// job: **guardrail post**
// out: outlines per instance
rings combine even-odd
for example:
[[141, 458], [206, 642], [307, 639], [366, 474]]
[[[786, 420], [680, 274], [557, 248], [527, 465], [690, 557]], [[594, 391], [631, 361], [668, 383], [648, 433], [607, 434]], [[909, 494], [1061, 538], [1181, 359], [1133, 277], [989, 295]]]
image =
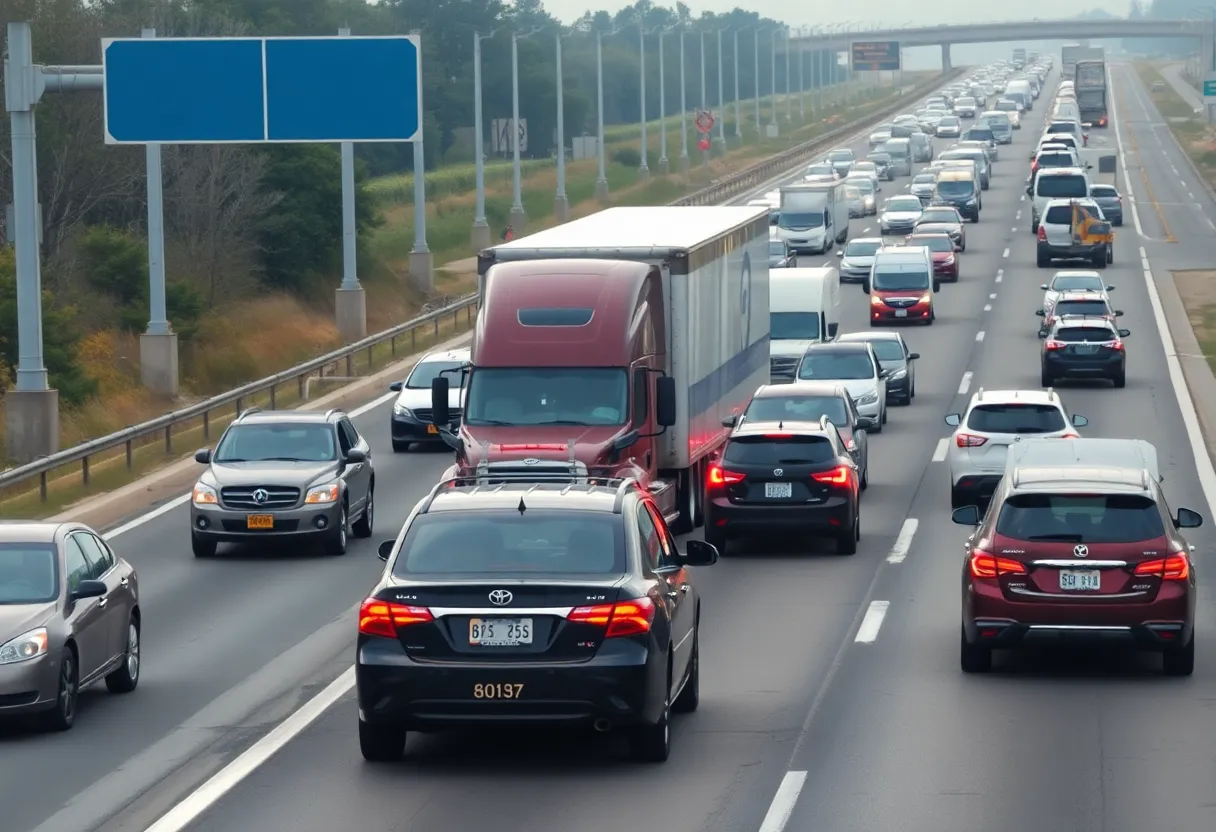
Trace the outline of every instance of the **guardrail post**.
[[89, 458], [87, 456], [81, 459], [82, 465], [82, 484], [86, 487], [89, 485], [90, 477]]
[[[133, 466], [133, 449], [131, 440], [127, 440], [125, 443], [125, 460], [127, 469], [131, 470]], [[206, 435], [206, 424], [204, 421], [204, 430]]]
[[166, 454], [172, 454], [172, 443], [171, 439], [172, 435], [172, 426], [171, 424], [164, 427], [165, 451]]
[[276, 394], [276, 385], [272, 384], [269, 389], [270, 409], [274, 410], [277, 409]]

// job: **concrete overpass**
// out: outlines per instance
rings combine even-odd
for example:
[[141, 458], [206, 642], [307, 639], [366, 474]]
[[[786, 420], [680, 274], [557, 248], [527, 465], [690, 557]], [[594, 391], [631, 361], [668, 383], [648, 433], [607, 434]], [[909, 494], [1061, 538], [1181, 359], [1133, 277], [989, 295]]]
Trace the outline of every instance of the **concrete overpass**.
[[950, 68], [950, 48], [952, 44], [1015, 41], [1070, 40], [1100, 40], [1126, 38], [1156, 38], [1167, 37], [1188, 38], [1203, 41], [1205, 54], [1210, 54], [1213, 26], [1213, 19], [1139, 20], [1117, 19], [1036, 19], [1027, 21], [954, 25], [893, 29], [875, 29], [816, 34], [790, 39], [791, 47], [797, 43], [808, 49], [848, 52], [853, 42], [899, 41], [901, 48], [934, 45], [942, 46], [942, 68]]

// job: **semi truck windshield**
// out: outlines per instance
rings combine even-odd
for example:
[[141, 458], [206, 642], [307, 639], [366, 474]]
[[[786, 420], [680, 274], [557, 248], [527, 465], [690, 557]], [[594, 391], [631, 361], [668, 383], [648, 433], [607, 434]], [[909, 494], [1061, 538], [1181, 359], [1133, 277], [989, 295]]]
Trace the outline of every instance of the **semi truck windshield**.
[[617, 368], [476, 368], [469, 379], [462, 421], [470, 425], [509, 425], [514, 426], [559, 425], [610, 426], [622, 425], [627, 419], [628, 385], [625, 370]]

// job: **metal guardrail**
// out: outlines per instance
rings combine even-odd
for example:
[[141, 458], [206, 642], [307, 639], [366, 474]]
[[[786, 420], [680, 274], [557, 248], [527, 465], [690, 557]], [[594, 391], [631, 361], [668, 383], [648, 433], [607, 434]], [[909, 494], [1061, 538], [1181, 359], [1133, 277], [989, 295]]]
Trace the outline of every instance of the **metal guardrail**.
[[[418, 331], [430, 326], [438, 343], [439, 324], [450, 316], [457, 327], [462, 312], [471, 327], [478, 302], [477, 294], [471, 294], [445, 306], [296, 366], [222, 394], [7, 470], [0, 473], [0, 490], [37, 477], [41, 499], [47, 500], [49, 474], [60, 467], [80, 462], [83, 482], [87, 487], [90, 481], [90, 458], [124, 446], [126, 467], [132, 469], [134, 449], [152, 436], [163, 434], [166, 454], [173, 454], [172, 440], [174, 427], [201, 418], [204, 438], [209, 440], [212, 412], [231, 406], [238, 414], [244, 401], [260, 394], [269, 394], [271, 408], [275, 408], [277, 388], [294, 381], [298, 385], [299, 400], [306, 401], [310, 377], [324, 378], [326, 369], [346, 364], [343, 378], [355, 377], [354, 358], [366, 350], [369, 368], [373, 363], [373, 349], [388, 343], [394, 356], [398, 339], [408, 335], [415, 345]], [[908, 95], [863, 117], [841, 126], [670, 203], [675, 206], [716, 204], [772, 179], [796, 163], [821, 151], [840, 137], [904, 108], [908, 100], [963, 73], [957, 68], [916, 87]]]

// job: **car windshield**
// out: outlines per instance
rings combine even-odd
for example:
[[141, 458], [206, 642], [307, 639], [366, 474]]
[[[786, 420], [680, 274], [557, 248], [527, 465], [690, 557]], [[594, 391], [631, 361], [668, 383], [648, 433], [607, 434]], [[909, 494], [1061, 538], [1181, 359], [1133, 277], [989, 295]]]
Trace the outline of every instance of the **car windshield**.
[[920, 235], [910, 237], [906, 244], [911, 247], [923, 247], [935, 252], [954, 252], [954, 247], [953, 242], [948, 236], [942, 235]]
[[950, 197], [964, 197], [973, 194], [974, 190], [974, 186], [972, 182], [967, 180], [944, 180], [937, 183], [937, 190], [940, 195]]
[[1060, 291], [1105, 290], [1105, 285], [1098, 275], [1056, 275], [1049, 286], [1052, 291]]
[[1053, 309], [1053, 315], [1060, 317], [1068, 315], [1109, 315], [1109, 308], [1106, 302], [1101, 300], [1064, 300], [1056, 303]]
[[875, 369], [868, 353], [859, 351], [854, 352], [825, 351], [808, 353], [800, 363], [798, 378], [805, 380], [851, 380], [872, 379], [875, 375]]
[[[880, 362], [905, 361], [905, 353], [902, 344], [898, 340], [885, 338], [864, 339], [864, 340], [872, 346]], [[863, 339], [848, 339], [851, 340], [863, 340]]]
[[405, 386], [410, 389], [419, 389], [430, 388], [433, 380], [440, 376], [441, 372], [447, 371], [443, 377], [448, 378], [450, 388], [455, 388], [463, 386], [465, 374], [459, 371], [465, 365], [461, 362], [441, 361], [421, 362], [414, 368], [407, 380]]
[[1088, 195], [1088, 188], [1086, 178], [1080, 175], [1064, 175], [1060, 176], [1041, 176], [1037, 177], [1036, 195], [1045, 198], [1081, 198]]
[[27, 605], [47, 603], [54, 600], [58, 594], [58, 559], [56, 549], [52, 544], [15, 543], [0, 544], [0, 605]]
[[1083, 342], [1098, 343], [1104, 343], [1116, 340], [1117, 335], [1113, 330], [1103, 327], [1063, 327], [1056, 330], [1052, 337], [1058, 342], [1075, 343]]
[[1055, 541], [1087, 544], [1144, 542], [1166, 535], [1160, 512], [1154, 501], [1144, 496], [1126, 494], [1108, 495], [1050, 494], [1019, 494], [1009, 497], [1001, 507], [996, 526], [997, 535], [1024, 541]]
[[913, 212], [918, 213], [922, 211], [922, 206], [919, 199], [914, 197], [895, 197], [888, 201], [885, 210], [891, 212]]
[[820, 316], [814, 312], [770, 312], [770, 340], [818, 340], [820, 336]]
[[975, 99], [971, 97], [961, 97], [956, 100], [956, 105], [961, 106], [971, 106], [973, 107], [976, 103]]
[[1016, 111], [1017, 107], [1016, 103], [1011, 101], [999, 101], [996, 105], [996, 109], [1003, 111]]
[[309, 462], [324, 462], [336, 459], [338, 450], [334, 427], [327, 423], [255, 423], [234, 425], [227, 431], [214, 452], [212, 459], [215, 463], [257, 462], [275, 460]]
[[769, 252], [771, 257], [782, 258], [786, 256], [786, 244], [781, 241], [769, 241]]
[[[947, 210], [928, 208], [922, 214], [920, 220], [920, 224], [933, 223], [958, 224], [958, 216], [954, 210]], [[948, 183], [939, 183], [939, 192], [940, 190], [940, 185]]]
[[791, 421], [816, 422], [825, 414], [836, 426], [847, 427], [846, 403], [840, 397], [828, 395], [791, 395], [789, 396], [756, 398], [752, 400], [744, 414], [746, 419], [754, 422], [765, 421]]
[[994, 135], [990, 129], [983, 129], [971, 128], [967, 133], [967, 139], [970, 140], [988, 141], [994, 138]]
[[882, 243], [877, 241], [850, 241], [846, 246], [844, 253], [844, 257], [871, 257], [882, 247]]
[[881, 291], [915, 291], [920, 292], [927, 291], [930, 286], [930, 279], [927, 271], [900, 271], [876, 270], [872, 278], [872, 288]]
[[614, 368], [563, 367], [559, 368], [491, 368], [478, 368], [470, 377], [463, 419], [469, 425], [558, 425], [609, 426], [623, 424], [627, 415], [628, 387], [626, 370]]
[[792, 212], [781, 212], [779, 220], [779, 227], [789, 229], [817, 228], [824, 225], [824, 216], [822, 212], [810, 212], [806, 213]]
[[723, 465], [758, 465], [766, 466], [819, 464], [831, 461], [835, 456], [831, 442], [824, 436], [796, 436], [774, 437], [761, 435], [735, 437], [729, 441], [723, 455]]
[[986, 433], [1031, 434], [1049, 433], [1064, 430], [1067, 425], [1059, 408], [1051, 405], [1022, 403], [1010, 404], [987, 404], [979, 405], [972, 409], [967, 418], [967, 427], [973, 430]]
[[926, 174], [917, 174], [912, 181], [913, 184], [933, 184], [936, 180], [936, 175], [931, 173]]
[[526, 510], [434, 511], [419, 515], [412, 522], [393, 565], [393, 575], [400, 578], [422, 575], [463, 575], [478, 574], [497, 577], [505, 574], [612, 575], [626, 572], [624, 537], [620, 516], [605, 512]]

